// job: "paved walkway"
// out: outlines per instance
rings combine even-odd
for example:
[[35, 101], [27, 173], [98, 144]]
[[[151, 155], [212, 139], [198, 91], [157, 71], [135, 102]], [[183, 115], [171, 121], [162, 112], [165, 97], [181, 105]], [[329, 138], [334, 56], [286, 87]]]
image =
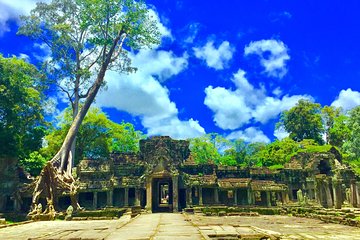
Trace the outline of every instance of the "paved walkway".
[[132, 220], [127, 215], [117, 220], [80, 221], [48, 221], [36, 222], [0, 229], [0, 239], [13, 240], [25, 240], [30, 239], [34, 240], [67, 239], [81, 239], [94, 240], [103, 239], [110, 240], [115, 239], [120, 240], [125, 240], [129, 239], [136, 240], [158, 240], [169, 239], [180, 240], [201, 239], [198, 229], [185, 220], [182, 214], [165, 213], [159, 214], [143, 214]]
[[198, 229], [185, 220], [182, 214], [166, 213], [162, 213], [160, 214], [148, 214], [142, 215], [130, 223], [119, 229], [106, 237], [106, 240], [129, 239], [146, 239], [163, 240], [167, 239], [186, 240], [191, 240], [202, 239], [199, 233]]

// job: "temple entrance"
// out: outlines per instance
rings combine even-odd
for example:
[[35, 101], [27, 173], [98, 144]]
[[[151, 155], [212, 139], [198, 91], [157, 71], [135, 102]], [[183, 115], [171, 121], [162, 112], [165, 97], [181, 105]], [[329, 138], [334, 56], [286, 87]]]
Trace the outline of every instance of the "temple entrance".
[[170, 178], [154, 178], [152, 182], [152, 212], [172, 212], [173, 210], [173, 186], [172, 179]]

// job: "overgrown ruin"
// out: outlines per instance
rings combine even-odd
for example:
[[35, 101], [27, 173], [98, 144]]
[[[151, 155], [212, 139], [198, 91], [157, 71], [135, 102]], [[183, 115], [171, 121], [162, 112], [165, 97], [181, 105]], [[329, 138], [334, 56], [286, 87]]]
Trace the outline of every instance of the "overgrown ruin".
[[[266, 168], [245, 168], [225, 166], [217, 166], [211, 163], [198, 165], [194, 162], [189, 149], [189, 142], [184, 140], [174, 140], [169, 137], [154, 137], [140, 141], [140, 152], [136, 154], [112, 154], [110, 160], [82, 160], [76, 168], [76, 185], [78, 189], [77, 197], [80, 205], [86, 209], [100, 209], [106, 207], [125, 207], [138, 206], [152, 212], [175, 212], [195, 206], [225, 206], [258, 207], [285, 206], [293, 203], [339, 209], [345, 206], [360, 207], [360, 180], [351, 169], [342, 164], [339, 152], [334, 148], [325, 153], [300, 153], [292, 157], [291, 161], [282, 169], [276, 170], [270, 170]], [[21, 172], [9, 163], [3, 171], [1, 185], [0, 212], [19, 211], [26, 212], [30, 210], [33, 189], [29, 188], [29, 182], [24, 175], [20, 178], [7, 178], [15, 171]], [[71, 203], [69, 193], [65, 191], [54, 203], [56, 209], [65, 210]], [[46, 200], [42, 194], [39, 201], [46, 210]]]

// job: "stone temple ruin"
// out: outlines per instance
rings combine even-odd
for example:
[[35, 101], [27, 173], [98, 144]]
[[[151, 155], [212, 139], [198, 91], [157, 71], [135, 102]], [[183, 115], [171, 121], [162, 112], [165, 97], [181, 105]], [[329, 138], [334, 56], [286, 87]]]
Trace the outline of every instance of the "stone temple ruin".
[[[78, 199], [81, 206], [87, 209], [99, 209], [107, 206], [120, 207], [140, 206], [145, 209], [152, 212], [176, 212], [194, 206], [211, 205], [238, 206], [262, 206], [266, 207], [287, 205], [294, 203], [310, 203], [327, 208], [340, 208], [345, 205], [356, 207], [360, 207], [360, 181], [353, 171], [341, 163], [341, 156], [335, 148], [325, 153], [300, 153], [294, 156], [284, 168], [279, 170], [270, 170], [266, 168], [248, 168], [217, 166], [211, 163], [198, 165], [194, 162], [189, 149], [189, 142], [184, 140], [175, 140], [164, 137], [154, 137], [140, 141], [140, 152], [136, 154], [112, 154], [110, 160], [82, 160], [77, 167], [75, 172], [79, 189]], [[1, 179], [0, 212], [13, 211], [28, 211], [31, 204], [32, 190], [22, 191], [22, 186], [29, 182], [24, 174], [20, 177]], [[70, 198], [65, 192], [54, 205], [59, 209], [65, 210], [70, 204]], [[7, 176], [6, 172], [22, 171], [8, 167], [1, 171], [5, 173], [2, 178]], [[40, 198], [40, 203], [46, 204], [45, 198]]]

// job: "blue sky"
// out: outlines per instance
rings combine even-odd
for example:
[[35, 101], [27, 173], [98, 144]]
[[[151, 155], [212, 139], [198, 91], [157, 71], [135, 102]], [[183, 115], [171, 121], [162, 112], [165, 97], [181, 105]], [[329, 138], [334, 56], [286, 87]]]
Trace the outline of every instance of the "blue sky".
[[[360, 3], [356, 1], [278, 1], [262, 0], [244, 1], [230, 0], [221, 2], [215, 1], [167, 0], [159, 1], [147, 1], [162, 33], [162, 43], [151, 50], [143, 50], [131, 54], [133, 65], [139, 68], [138, 73], [126, 76], [113, 72], [107, 74], [107, 89], [100, 92], [95, 104], [100, 107], [115, 121], [131, 121], [139, 129], [150, 135], [169, 135], [175, 138], [184, 138], [200, 136], [205, 133], [217, 132], [228, 138], [242, 138], [250, 142], [259, 141], [268, 142], [286, 135], [283, 131], [275, 131], [275, 125], [281, 112], [294, 106], [300, 98], [306, 98], [324, 105], [333, 105], [348, 110], [360, 104]], [[24, 57], [33, 64], [47, 57], [48, 52], [44, 47], [16, 34], [19, 14], [27, 14], [36, 1], [28, 0], [0, 0], [0, 52], [5, 56], [14, 56]], [[58, 112], [64, 108], [63, 97], [58, 93], [50, 92], [48, 97], [56, 106]]]

